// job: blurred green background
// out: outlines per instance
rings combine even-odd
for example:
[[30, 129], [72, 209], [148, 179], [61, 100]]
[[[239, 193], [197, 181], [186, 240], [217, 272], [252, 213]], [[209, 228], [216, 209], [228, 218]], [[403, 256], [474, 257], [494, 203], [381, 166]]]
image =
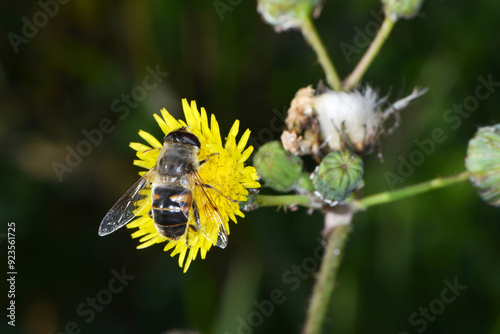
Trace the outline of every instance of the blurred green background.
[[[139, 168], [133, 166], [134, 152], [128, 147], [129, 141], [140, 141], [139, 128], [161, 137], [152, 115], [164, 107], [180, 118], [181, 98], [194, 99], [217, 117], [224, 134], [236, 118], [253, 133], [251, 142], [256, 146], [280, 135], [275, 125], [298, 89], [325, 78], [314, 54], [297, 31], [276, 34], [257, 14], [255, 1], [221, 1], [232, 9], [219, 16], [212, 1], [86, 1], [61, 3], [56, 14], [14, 50], [8, 38], [10, 32], [22, 37], [23, 17], [32, 22], [34, 14], [43, 24], [39, 2], [3, 2], [0, 6], [0, 111], [1, 150], [0, 253], [6, 254], [7, 222], [16, 222], [16, 328], [7, 325], [6, 259], [3, 255], [0, 333], [164, 333], [175, 328], [186, 328], [204, 333], [300, 333], [314, 279], [309, 273], [302, 279], [291, 271], [313, 255], [322, 226], [322, 214], [309, 215], [303, 209], [286, 213], [267, 208], [251, 212], [231, 229], [230, 243], [226, 250], [212, 249], [204, 261], [197, 259], [186, 274], [160, 245], [138, 251], [126, 228], [104, 238], [97, 237], [98, 224], [115, 201], [136, 181]], [[348, 242], [324, 333], [500, 333], [500, 211], [483, 203], [468, 183], [370, 209], [355, 216], [353, 231]], [[420, 14], [414, 20], [399, 22], [364, 79], [393, 101], [407, 95], [415, 85], [429, 87], [429, 92], [404, 111], [402, 126], [383, 142], [384, 164], [373, 155], [365, 159], [365, 194], [388, 190], [387, 172], [398, 173], [400, 159], [419, 149], [415, 141], [430, 138], [433, 130], [440, 127], [447, 137], [404, 182], [394, 185], [399, 187], [462, 171], [467, 142], [478, 126], [500, 122], [499, 86], [455, 129], [443, 118], [448, 109], [474, 95], [480, 76], [500, 81], [500, 48], [498, 40], [500, 3], [493, 1], [456, 1], [425, 1]], [[360, 31], [372, 37], [373, 14], [382, 11], [377, 0], [327, 1], [316, 25], [342, 77], [348, 74], [365, 49], [346, 59], [340, 46], [342, 42], [354, 46], [361, 41]], [[96, 129], [105, 118], [112, 120], [112, 129], [60, 182], [52, 167], [54, 160], [64, 164], [68, 146], [74, 149], [85, 137], [82, 131]], [[157, 68], [169, 74], [139, 102], [117, 113], [113, 105], [141, 85], [149, 70]], [[114, 270], [134, 277], [121, 292], [110, 295], [106, 292]], [[451, 303], [440, 304], [441, 292], [455, 280], [468, 287]], [[282, 303], [259, 312], [276, 289], [283, 292]], [[91, 317], [88, 298], [112, 298]], [[431, 305], [438, 314], [427, 319], [419, 314], [410, 322], [411, 314]], [[240, 321], [257, 325], [247, 328]]]

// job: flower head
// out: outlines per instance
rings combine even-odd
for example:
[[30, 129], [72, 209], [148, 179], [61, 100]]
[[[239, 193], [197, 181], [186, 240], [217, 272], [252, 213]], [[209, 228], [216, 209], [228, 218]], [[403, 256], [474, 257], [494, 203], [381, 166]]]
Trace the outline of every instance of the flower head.
[[271, 141], [260, 147], [253, 160], [255, 166], [258, 170], [260, 175], [266, 186], [281, 192], [286, 192], [295, 189], [301, 175], [303, 163], [300, 157], [294, 155], [284, 149], [280, 141]]
[[[225, 231], [229, 234], [228, 220], [237, 223], [236, 216], [244, 217], [237, 202], [247, 200], [248, 189], [261, 187], [257, 180], [258, 176], [254, 167], [243, 165], [253, 151], [252, 145], [245, 149], [250, 133], [248, 129], [243, 133], [238, 143], [236, 139], [239, 129], [239, 120], [235, 121], [223, 145], [218, 124], [213, 114], [209, 122], [205, 109], [198, 110], [194, 100], [190, 106], [185, 98], [182, 103], [186, 121], [177, 120], [164, 109], [161, 110], [161, 117], [155, 114], [155, 118], [165, 135], [182, 127], [187, 127], [188, 131], [197, 136], [201, 144], [198, 154], [199, 161], [209, 158], [197, 171], [204, 183], [217, 190], [210, 189], [210, 195], [222, 218]], [[141, 243], [137, 248], [145, 248], [157, 243], [168, 242], [164, 249], [165, 251], [172, 250], [171, 256], [179, 255], [179, 266], [184, 267], [184, 273], [200, 251], [201, 259], [205, 257], [212, 244], [205, 236], [195, 229], [188, 228], [186, 233], [177, 240], [170, 240], [158, 233], [153, 220], [149, 215], [151, 207], [151, 190], [149, 186], [144, 192], [142, 200], [137, 203], [137, 207], [134, 212], [138, 217], [126, 226], [130, 228], [139, 228], [132, 234], [132, 238], [138, 238]], [[148, 169], [153, 168], [156, 164], [162, 143], [150, 134], [141, 130], [139, 134], [150, 146], [134, 142], [129, 145], [137, 152], [138, 160], [133, 161], [135, 165]], [[201, 224], [208, 225], [205, 231], [218, 232], [217, 223], [205, 216], [204, 210], [200, 207], [199, 211]], [[188, 225], [195, 226], [194, 215], [190, 215]], [[198, 202], [196, 196], [201, 196], [200, 192], [194, 192], [194, 201]], [[142, 176], [147, 172], [138, 173]]]
[[334, 151], [329, 153], [316, 168], [312, 178], [312, 182], [318, 194], [329, 204], [336, 204], [345, 200], [355, 190], [363, 186], [362, 177], [364, 172], [362, 159], [355, 154], [347, 150], [342, 151]]
[[[399, 124], [399, 112], [413, 100], [424, 94], [428, 89], [418, 90], [416, 87], [410, 95], [391, 104], [387, 102], [387, 98], [380, 98], [377, 92], [369, 86], [363, 89], [346, 92], [342, 91], [338, 92], [319, 86], [316, 91], [309, 86], [299, 90], [291, 104], [286, 121], [287, 130], [283, 132], [281, 139], [286, 150], [299, 155], [311, 153], [316, 156], [320, 156], [319, 151], [323, 141], [328, 144], [329, 151], [339, 151], [346, 148], [359, 154], [367, 154], [372, 152], [379, 144], [381, 138], [392, 133]], [[395, 118], [393, 126], [386, 130], [386, 123], [391, 116]], [[383, 111], [382, 106], [388, 104], [388, 108]]]
[[493, 206], [500, 207], [500, 124], [483, 127], [479, 128], [476, 134], [469, 142], [467, 152], [467, 156], [465, 160], [465, 165], [470, 174], [470, 180], [484, 201]]
[[408, 19], [413, 18], [418, 12], [422, 4], [423, 0], [382, 0], [386, 14], [394, 21], [402, 17]]
[[303, 16], [310, 15], [315, 18], [319, 16], [322, 8], [322, 0], [258, 0], [257, 10], [266, 22], [274, 27], [276, 32], [284, 31], [289, 29], [300, 28], [301, 24], [303, 20]]

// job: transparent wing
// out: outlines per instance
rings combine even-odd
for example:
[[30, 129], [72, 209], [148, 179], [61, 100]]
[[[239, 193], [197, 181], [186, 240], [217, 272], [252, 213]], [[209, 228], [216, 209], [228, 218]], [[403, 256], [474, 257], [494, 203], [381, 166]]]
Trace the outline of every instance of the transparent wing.
[[144, 200], [139, 207], [134, 204], [141, 199], [141, 190], [145, 189], [151, 182], [155, 174], [154, 173], [156, 167], [153, 167], [130, 188], [114, 205], [106, 215], [100, 224], [98, 234], [102, 236], [109, 234], [129, 223], [135, 217], [134, 210], [138, 209], [141, 210], [150, 202], [150, 199]]
[[192, 177], [192, 181], [194, 198], [194, 214], [198, 230], [214, 245], [221, 248], [226, 248], [228, 241], [228, 237], [224, 227], [223, 219], [220, 212], [208, 191], [209, 186], [205, 184], [196, 170], [195, 170], [189, 175]]

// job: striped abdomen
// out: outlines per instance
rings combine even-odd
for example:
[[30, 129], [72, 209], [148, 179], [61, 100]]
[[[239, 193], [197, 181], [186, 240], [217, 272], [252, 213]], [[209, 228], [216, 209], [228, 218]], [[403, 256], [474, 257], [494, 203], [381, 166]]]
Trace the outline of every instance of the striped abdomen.
[[162, 185], [158, 185], [152, 188], [152, 217], [158, 233], [172, 240], [176, 240], [186, 233], [187, 224], [190, 210], [192, 203], [192, 195], [191, 191], [185, 188], [177, 186], [173, 186], [167, 187]]

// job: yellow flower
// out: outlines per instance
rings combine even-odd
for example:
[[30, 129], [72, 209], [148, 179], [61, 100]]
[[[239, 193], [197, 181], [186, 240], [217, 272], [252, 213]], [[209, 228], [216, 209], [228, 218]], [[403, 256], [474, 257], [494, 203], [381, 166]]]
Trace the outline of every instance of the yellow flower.
[[[250, 133], [248, 128], [237, 143], [236, 139], [239, 129], [239, 120], [235, 121], [228, 134], [224, 146], [222, 142], [219, 127], [214, 115], [211, 115], [210, 126], [208, 120], [207, 113], [203, 107], [199, 113], [194, 100], [190, 106], [185, 98], [182, 103], [186, 121], [177, 120], [164, 109], [160, 110], [162, 117], [155, 114], [155, 118], [165, 135], [186, 125], [189, 131], [197, 136], [201, 144], [198, 154], [199, 161], [209, 157], [208, 161], [198, 168], [198, 173], [204, 182], [220, 191], [207, 189], [221, 214], [225, 230], [229, 234], [228, 219], [237, 224], [236, 216], [245, 217], [239, 208], [238, 201], [246, 201], [248, 193], [247, 189], [261, 187], [257, 180], [258, 176], [254, 167], [244, 166], [244, 162], [248, 159], [253, 150], [252, 145], [245, 149]], [[144, 199], [138, 203], [138, 207], [134, 212], [138, 217], [126, 226], [130, 228], [140, 228], [132, 234], [132, 238], [138, 238], [141, 243], [137, 248], [145, 248], [157, 243], [168, 242], [164, 249], [166, 251], [173, 249], [171, 256], [179, 255], [179, 265], [186, 272], [190, 264], [196, 257], [199, 251], [203, 260], [212, 243], [197, 230], [188, 228], [188, 232], [178, 240], [172, 241], [158, 233], [152, 220], [148, 214], [151, 208], [151, 190], [149, 186], [143, 191]], [[129, 145], [137, 152], [139, 160], [135, 160], [134, 164], [143, 168], [150, 169], [156, 165], [160, 148], [164, 145], [150, 134], [141, 130], [139, 134], [150, 146], [134, 142]], [[219, 232], [215, 222], [205, 218], [203, 209], [200, 209], [200, 218], [201, 224], [208, 224], [205, 229], [214, 233]], [[196, 227], [192, 214], [187, 223]], [[141, 171], [141, 176], [147, 172]], [[226, 197], [227, 197], [237, 202], [230, 201]]]

